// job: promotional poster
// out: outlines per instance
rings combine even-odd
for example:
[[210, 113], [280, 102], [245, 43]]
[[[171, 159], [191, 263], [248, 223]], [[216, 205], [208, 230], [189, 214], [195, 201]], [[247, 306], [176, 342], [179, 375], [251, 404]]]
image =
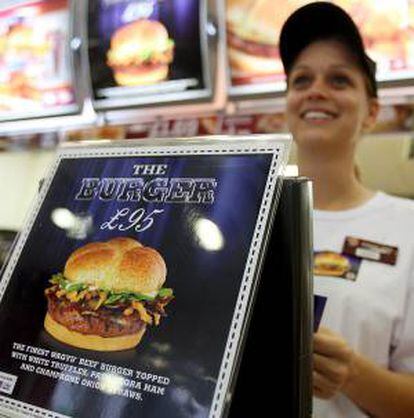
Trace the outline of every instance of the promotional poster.
[[289, 139], [275, 139], [203, 141], [192, 145], [161, 145], [156, 148], [142, 145], [142, 141], [124, 141], [123, 146], [75, 147], [61, 150], [41, 190], [25, 229], [21, 233], [0, 283], [0, 413], [27, 418], [48, 411], [49, 417], [149, 417], [153, 418], [222, 417], [240, 351], [248, 311], [271, 219], [277, 206], [278, 180], [287, 160]]
[[16, 5], [0, 8], [0, 119], [8, 119], [30, 117], [58, 113], [71, 110], [75, 107], [75, 98], [71, 70], [69, 44], [70, 21], [69, 0], [43, 0], [37, 1], [16, 2]]
[[204, 31], [200, 32], [200, 22], [205, 25], [206, 6], [204, 0], [94, 0], [89, 3], [89, 55], [94, 96], [97, 106], [123, 103], [127, 105], [143, 101], [150, 96], [161, 96], [174, 94], [177, 99], [186, 97], [186, 92], [201, 91], [205, 88], [205, 78], [208, 72], [205, 53], [206, 41]]

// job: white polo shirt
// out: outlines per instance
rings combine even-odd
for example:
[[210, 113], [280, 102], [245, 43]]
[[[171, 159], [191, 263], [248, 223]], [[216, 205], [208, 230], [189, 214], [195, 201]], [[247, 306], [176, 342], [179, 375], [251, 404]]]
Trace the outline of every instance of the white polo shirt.
[[[353, 349], [367, 357], [383, 367], [402, 372], [414, 372], [414, 201], [398, 198], [379, 192], [373, 198], [361, 207], [343, 211], [314, 211], [314, 243], [315, 251], [332, 251], [340, 253], [346, 237], [350, 236], [376, 242], [382, 244], [398, 247], [398, 258], [395, 266], [367, 260], [362, 260], [356, 280], [352, 281], [341, 278], [323, 276], [314, 276], [314, 293], [328, 297], [321, 325], [341, 334]], [[329, 401], [314, 399], [314, 418], [362, 418], [367, 416], [347, 398], [340, 394]]]

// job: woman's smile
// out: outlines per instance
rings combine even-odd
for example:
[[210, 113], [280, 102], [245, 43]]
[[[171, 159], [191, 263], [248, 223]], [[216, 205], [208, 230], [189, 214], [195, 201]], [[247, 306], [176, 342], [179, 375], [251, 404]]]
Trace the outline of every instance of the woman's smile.
[[337, 114], [333, 112], [327, 110], [319, 109], [311, 109], [313, 108], [305, 110], [301, 114], [301, 118], [307, 122], [311, 124], [315, 124], [317, 125], [324, 124], [330, 122], [336, 118]]

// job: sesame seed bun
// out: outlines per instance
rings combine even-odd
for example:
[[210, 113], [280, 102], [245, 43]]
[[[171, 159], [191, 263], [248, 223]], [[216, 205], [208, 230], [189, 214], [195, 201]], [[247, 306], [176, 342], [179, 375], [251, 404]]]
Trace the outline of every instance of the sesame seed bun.
[[143, 245], [134, 239], [123, 237], [118, 237], [105, 242], [96, 242], [90, 243], [74, 251], [67, 260], [64, 271], [64, 275], [67, 280], [77, 283], [82, 283], [118, 292], [127, 291], [145, 294], [160, 290], [166, 279], [166, 265], [161, 255], [154, 249]]

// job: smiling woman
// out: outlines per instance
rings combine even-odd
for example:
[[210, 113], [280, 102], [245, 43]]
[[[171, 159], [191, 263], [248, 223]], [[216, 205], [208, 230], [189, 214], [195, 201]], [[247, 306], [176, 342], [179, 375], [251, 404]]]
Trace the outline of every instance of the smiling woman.
[[[362, 136], [374, 126], [379, 110], [375, 77], [375, 63], [366, 55], [360, 34], [352, 19], [340, 8], [328, 2], [315, 2], [300, 8], [290, 16], [283, 26], [280, 38], [280, 53], [287, 77], [287, 123], [297, 145], [297, 158], [300, 174], [312, 178], [314, 194], [314, 248], [316, 256], [329, 253], [331, 259], [352, 260], [352, 276], [337, 270], [316, 268], [314, 285], [316, 293], [328, 298], [321, 328], [314, 337], [313, 387], [315, 397], [314, 415], [319, 418], [359, 418], [374, 416], [378, 418], [414, 417], [414, 278], [414, 239], [405, 233], [414, 229], [414, 203], [369, 189], [361, 183], [355, 167], [355, 153]], [[397, 257], [395, 264], [387, 261], [379, 251], [385, 248]], [[368, 241], [375, 250], [368, 255], [361, 250]], [[356, 248], [347, 246], [346, 242], [358, 242]]]
[[[288, 82], [287, 119], [290, 129], [295, 136], [296, 142], [304, 146], [316, 146], [315, 141], [326, 141], [325, 147], [334, 147], [341, 159], [344, 148], [352, 147], [364, 132], [374, 125], [378, 109], [377, 98], [369, 97], [365, 87], [365, 79], [348, 48], [338, 41], [334, 40], [326, 41], [316, 41], [299, 54], [289, 76]], [[335, 135], [335, 141], [330, 140]]]

